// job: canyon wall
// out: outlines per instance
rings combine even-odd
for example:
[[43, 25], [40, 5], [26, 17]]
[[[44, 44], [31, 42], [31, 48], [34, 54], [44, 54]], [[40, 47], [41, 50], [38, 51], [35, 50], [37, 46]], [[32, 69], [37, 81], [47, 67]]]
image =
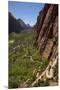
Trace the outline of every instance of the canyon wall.
[[58, 5], [52, 4], [46, 4], [42, 10], [41, 10], [37, 19], [37, 22], [34, 28], [34, 34], [35, 32], [34, 36], [35, 42], [34, 40], [34, 45], [35, 45], [39, 48], [40, 52], [40, 54], [43, 58], [47, 58], [47, 59], [51, 60], [55, 58], [56, 58], [56, 57], [58, 54]]
[[32, 87], [39, 79], [45, 80], [49, 80], [50, 85], [58, 85], [58, 5], [56, 4], [45, 4], [44, 8], [40, 11], [39, 16], [38, 16], [36, 25], [34, 27], [34, 34], [35, 32], [34, 37], [34, 45], [39, 49], [40, 53], [40, 55], [43, 60], [46, 59], [50, 62], [49, 63], [47, 67], [43, 73], [42, 71], [42, 74], [32, 83]]

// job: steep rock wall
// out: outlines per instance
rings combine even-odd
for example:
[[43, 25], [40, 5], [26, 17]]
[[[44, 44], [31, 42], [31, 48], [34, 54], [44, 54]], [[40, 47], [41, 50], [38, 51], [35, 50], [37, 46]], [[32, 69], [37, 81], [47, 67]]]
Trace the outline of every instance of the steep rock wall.
[[35, 38], [34, 45], [35, 45], [39, 48], [40, 52], [40, 55], [45, 58], [50, 59], [51, 59], [55, 58], [58, 53], [58, 48], [57, 50], [58, 46], [58, 5], [52, 4], [46, 4], [39, 14], [38, 19], [37, 17], [37, 22], [34, 28], [35, 35], [34, 33], [35, 36], [33, 37]]
[[56, 4], [46, 4], [42, 10], [41, 10], [37, 19], [37, 22], [35, 26], [34, 27], [34, 34], [35, 32], [34, 37], [34, 45], [39, 49], [40, 53], [40, 54], [44, 61], [45, 58], [48, 59], [49, 63], [47, 67], [43, 73], [42, 71], [42, 73], [32, 84], [33, 87], [34, 85], [34, 84], [38, 82], [39, 78], [41, 80], [42, 79], [43, 80], [47, 80], [47, 78], [50, 82], [50, 85], [57, 85], [58, 83], [58, 5]]

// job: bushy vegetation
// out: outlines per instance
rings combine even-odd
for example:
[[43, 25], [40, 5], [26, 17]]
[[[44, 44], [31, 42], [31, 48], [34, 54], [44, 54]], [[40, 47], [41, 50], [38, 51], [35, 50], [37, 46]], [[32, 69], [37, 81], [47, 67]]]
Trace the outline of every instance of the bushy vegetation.
[[[26, 81], [27, 79], [28, 81], [29, 86], [36, 78], [36, 76], [37, 72], [41, 73], [46, 67], [48, 63], [48, 61], [46, 60], [42, 60], [40, 56], [39, 51], [36, 47], [33, 46], [33, 33], [31, 32], [22, 32], [18, 34], [15, 33], [11, 33], [9, 36], [9, 42], [12, 41], [14, 42], [10, 43], [9, 44], [9, 88], [14, 88], [18, 87], [19, 83], [20, 85], [21, 83]], [[41, 86], [41, 84], [38, 85]], [[43, 85], [45, 85], [44, 83]]]
[[48, 80], [46, 81], [40, 81], [42, 80], [38, 81], [39, 82], [35, 84], [34, 87], [38, 87], [39, 86], [44, 87], [45, 86], [49, 86], [49, 81]]

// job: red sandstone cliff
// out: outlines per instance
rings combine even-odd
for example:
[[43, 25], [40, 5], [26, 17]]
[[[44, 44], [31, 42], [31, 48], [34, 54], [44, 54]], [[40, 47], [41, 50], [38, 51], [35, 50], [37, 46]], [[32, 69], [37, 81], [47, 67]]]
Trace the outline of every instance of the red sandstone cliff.
[[49, 5], [45, 5], [45, 6], [41, 12], [39, 14], [39, 16], [38, 16], [36, 25], [34, 29], [35, 33], [35, 37], [34, 35], [35, 39], [35, 40], [34, 44], [37, 45], [40, 51], [40, 55], [41, 53], [42, 57], [49, 58], [47, 59], [55, 58], [58, 52], [57, 50], [59, 49], [57, 49], [58, 43], [58, 5], [56, 5], [52, 4], [54, 5], [47, 4]]
[[[47, 67], [43, 76], [44, 78], [44, 74], [46, 79], [48, 75], [46, 76], [47, 73], [45, 72], [49, 72], [50, 73], [52, 77], [49, 78], [47, 78], [52, 80], [55, 81], [53, 80], [57, 81], [58, 71], [57, 67], [58, 69], [58, 5], [52, 4], [46, 4], [43, 9], [44, 10], [41, 10], [37, 19], [37, 22], [34, 28], [34, 34], [35, 32], [34, 36], [35, 42], [34, 40], [34, 45], [35, 45], [39, 48], [40, 52], [40, 56], [41, 54], [42, 58], [46, 58], [50, 61], [48, 66]], [[37, 80], [31, 85], [33, 86], [36, 81], [37, 81], [42, 77], [38, 77]]]

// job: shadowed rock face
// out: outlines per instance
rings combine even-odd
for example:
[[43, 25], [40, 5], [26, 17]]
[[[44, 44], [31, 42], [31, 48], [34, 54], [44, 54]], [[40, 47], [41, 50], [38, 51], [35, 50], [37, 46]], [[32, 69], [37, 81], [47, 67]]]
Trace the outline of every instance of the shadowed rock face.
[[11, 15], [13, 14], [9, 13], [8, 16], [9, 14], [9, 33], [14, 32], [18, 33], [22, 30], [20, 29], [23, 29], [23, 26], [22, 28], [20, 24], [15, 17]]
[[23, 22], [24, 21], [20, 19], [16, 19], [10, 12], [8, 13], [9, 19], [9, 33], [13, 32], [18, 33], [22, 31], [23, 30], [31, 29], [31, 27], [29, 27]]
[[35, 32], [34, 37], [35, 38], [34, 45], [35, 45], [39, 48], [41, 56], [44, 58], [46, 58], [50, 60], [54, 59], [54, 57], [55, 59], [58, 54], [58, 5], [56, 4], [57, 5], [53, 4], [46, 4], [39, 14], [38, 19], [37, 17], [37, 22], [34, 28], [34, 34]]

